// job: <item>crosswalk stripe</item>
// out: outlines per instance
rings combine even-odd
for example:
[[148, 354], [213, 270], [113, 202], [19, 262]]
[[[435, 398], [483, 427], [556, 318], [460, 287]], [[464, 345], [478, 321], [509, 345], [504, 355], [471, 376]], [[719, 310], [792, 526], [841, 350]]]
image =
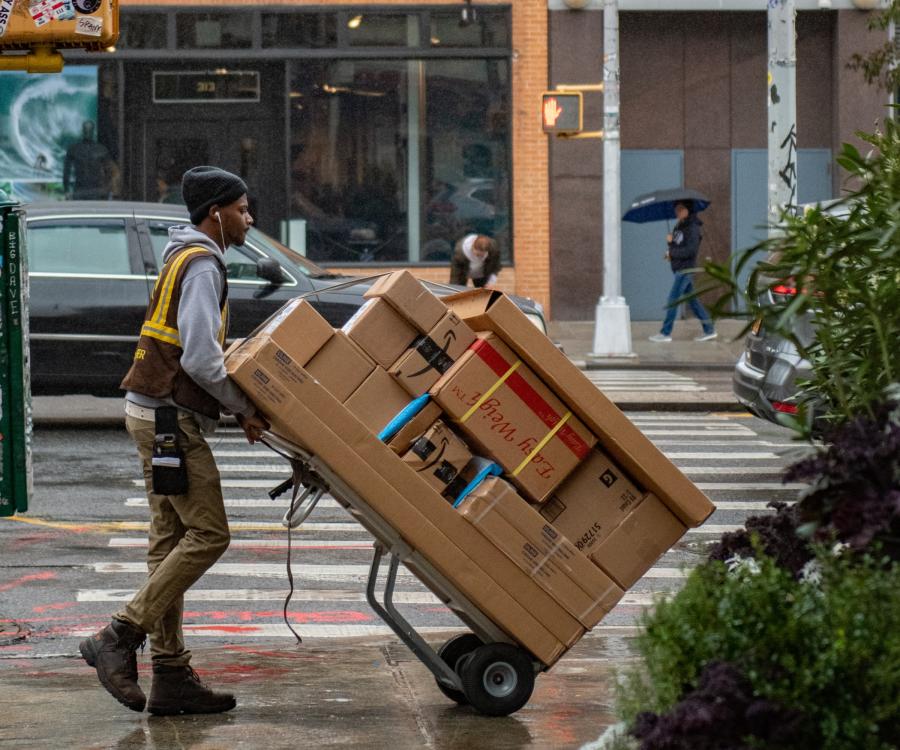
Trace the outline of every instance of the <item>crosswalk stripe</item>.
[[687, 535], [719, 535], [739, 530], [743, 528], [742, 524], [705, 524], [699, 528], [689, 529]]
[[755, 491], [792, 491], [806, 488], [808, 485], [801, 483], [769, 483], [765, 482], [737, 483], [696, 483], [697, 487], [702, 490], [732, 490]]
[[724, 475], [781, 475], [785, 468], [781, 465], [768, 467], [764, 466], [738, 467], [704, 466], [693, 466], [680, 464], [678, 469], [687, 475], [717, 474]]
[[772, 452], [762, 451], [745, 451], [730, 453], [732, 452], [675, 452], [671, 453], [664, 451], [665, 455], [671, 460], [699, 459], [708, 460], [768, 460], [779, 459], [778, 455]]
[[[290, 499], [287, 493], [274, 500], [267, 498], [224, 498], [224, 507], [241, 508], [285, 508], [290, 507]], [[129, 498], [125, 499], [125, 507], [148, 507], [149, 503], [146, 497]], [[317, 509], [342, 507], [335, 499], [324, 496], [317, 504]]]
[[[764, 511], [773, 512], [771, 508], [768, 508], [768, 501], [717, 501], [715, 503], [717, 510], [741, 510]], [[789, 500], [779, 500], [779, 502], [784, 502], [789, 505], [793, 504], [797, 501]]]
[[[283, 637], [293, 640], [294, 637], [284, 624], [270, 623], [253, 624], [243, 623], [218, 623], [216, 624], [186, 624], [182, 626], [186, 634], [194, 636], [278, 638]], [[369, 636], [394, 636], [393, 632], [387, 625], [340, 625], [302, 624], [293, 625], [306, 641], [321, 638], [355, 638]], [[638, 626], [616, 625], [598, 625], [584, 637], [591, 638], [636, 635], [641, 630]], [[466, 628], [459, 625], [421, 626], [415, 629], [422, 635], [437, 634], [452, 635], [456, 633], [465, 632]], [[92, 636], [96, 629], [75, 627], [68, 631], [68, 636], [81, 638]]]
[[[332, 540], [300, 539], [292, 538], [290, 545], [294, 548], [327, 550], [328, 549], [359, 549], [372, 550], [373, 540]], [[231, 539], [229, 548], [288, 548], [288, 543], [286, 535], [284, 539]], [[145, 537], [114, 537], [108, 540], [108, 547], [121, 548], [146, 548], [149, 540]], [[361, 527], [357, 527], [362, 534], [367, 532]]]
[[750, 430], [738, 428], [739, 429], [681, 429], [669, 430], [656, 428], [658, 429], [648, 429], [642, 430], [643, 434], [649, 437], [676, 436], [729, 437], [741, 437], [749, 435], [753, 437], [756, 433]]
[[[295, 578], [303, 578], [311, 580], [330, 581], [336, 578], [367, 578], [370, 569], [369, 565], [335, 564], [297, 564], [291, 567]], [[239, 576], [262, 578], [279, 578], [286, 577], [285, 565], [278, 563], [215, 563], [204, 575]], [[92, 564], [93, 572], [108, 574], [147, 574], [146, 562], [96, 562]], [[676, 579], [685, 577], [685, 572], [679, 568], [661, 567], [652, 567], [643, 578]], [[401, 566], [398, 570], [399, 575], [408, 577], [413, 575], [409, 570]]]

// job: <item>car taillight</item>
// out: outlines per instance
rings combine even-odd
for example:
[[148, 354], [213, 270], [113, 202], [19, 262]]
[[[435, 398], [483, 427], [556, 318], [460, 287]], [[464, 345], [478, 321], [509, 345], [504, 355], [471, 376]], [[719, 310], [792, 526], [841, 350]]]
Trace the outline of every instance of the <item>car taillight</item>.
[[789, 403], [785, 402], [776, 401], [772, 401], [771, 403], [774, 409], [779, 412], [789, 414], [798, 414], [798, 408], [796, 404]]
[[798, 293], [798, 289], [795, 287], [782, 284], [778, 284], [771, 288], [774, 294], [787, 295], [795, 295]]

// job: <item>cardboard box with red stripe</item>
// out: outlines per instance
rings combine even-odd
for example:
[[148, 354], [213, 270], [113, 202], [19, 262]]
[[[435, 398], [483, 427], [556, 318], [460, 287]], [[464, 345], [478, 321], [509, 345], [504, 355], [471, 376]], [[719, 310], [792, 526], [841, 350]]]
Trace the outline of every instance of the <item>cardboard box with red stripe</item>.
[[588, 455], [596, 439], [591, 433], [495, 333], [479, 333], [475, 342], [431, 389], [431, 395], [451, 419], [481, 451], [501, 465], [507, 477], [527, 496], [538, 503], [544, 501], [558, 484]]

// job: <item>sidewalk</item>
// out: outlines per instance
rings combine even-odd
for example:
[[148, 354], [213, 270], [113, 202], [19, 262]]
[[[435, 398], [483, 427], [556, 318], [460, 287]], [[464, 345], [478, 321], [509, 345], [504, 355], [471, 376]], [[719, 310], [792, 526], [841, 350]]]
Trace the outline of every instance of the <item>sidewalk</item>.
[[[261, 642], [251, 645], [228, 645], [224, 635], [220, 648], [193, 648], [193, 665], [212, 687], [234, 692], [239, 705], [229, 713], [206, 716], [158, 717], [133, 712], [116, 703], [99, 684], [95, 672], [73, 654], [32, 660], [5, 654], [0, 660], [0, 684], [4, 696], [0, 743], [5, 748], [115, 748], [119, 750], [156, 750], [216, 748], [247, 750], [310, 747], [421, 748], [576, 748], [598, 737], [612, 722], [613, 665], [621, 668], [628, 658], [627, 644], [617, 637], [583, 639], [551, 672], [538, 676], [531, 701], [511, 717], [489, 718], [448, 701], [438, 690], [430, 673], [398, 640], [359, 639], [336, 642], [309, 640], [298, 646]], [[139, 657], [141, 685], [149, 692], [148, 654]], [[74, 651], [73, 643], [65, 643], [64, 651]]]
[[631, 358], [596, 358], [591, 356], [593, 345], [594, 321], [550, 322], [548, 335], [561, 346], [568, 356], [585, 369], [633, 367], [648, 369], [732, 370], [743, 349], [743, 339], [734, 340], [747, 322], [739, 320], [720, 320], [717, 324], [718, 339], [705, 342], [697, 342], [692, 339], [702, 333], [699, 323], [693, 319], [676, 321], [672, 343], [655, 343], [648, 340], [651, 335], [659, 333], [661, 322], [649, 321], [636, 321], [631, 323], [632, 350], [635, 356]]

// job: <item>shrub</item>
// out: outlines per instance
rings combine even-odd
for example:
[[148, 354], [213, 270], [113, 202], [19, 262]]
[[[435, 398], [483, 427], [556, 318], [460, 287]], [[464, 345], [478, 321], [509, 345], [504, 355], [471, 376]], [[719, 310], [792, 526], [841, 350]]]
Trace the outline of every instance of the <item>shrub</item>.
[[660, 602], [646, 615], [636, 644], [643, 664], [624, 675], [618, 697], [619, 714], [635, 729], [638, 715], [647, 711], [667, 715], [688, 695], [699, 688], [704, 667], [717, 661], [732, 664], [745, 678], [753, 699], [766, 701], [785, 716], [802, 717], [791, 750], [890, 750], [900, 744], [900, 565], [870, 556], [835, 556], [821, 551], [818, 556], [819, 579], [797, 579], [768, 556], [758, 553], [756, 563], [737, 566], [731, 573], [722, 562], [705, 563], [692, 571], [684, 587], [674, 598]]

